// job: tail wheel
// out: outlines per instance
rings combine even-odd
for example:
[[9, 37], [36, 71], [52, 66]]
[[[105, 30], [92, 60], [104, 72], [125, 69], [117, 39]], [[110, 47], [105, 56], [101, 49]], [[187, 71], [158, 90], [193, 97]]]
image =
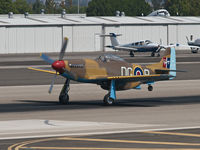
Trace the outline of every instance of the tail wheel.
[[148, 91], [153, 91], [153, 86], [149, 85], [148, 87]]
[[67, 94], [63, 94], [59, 96], [59, 103], [63, 105], [65, 105], [69, 103], [69, 95]]
[[110, 98], [110, 93], [108, 93], [108, 94], [104, 96], [104, 98], [103, 102], [107, 105], [112, 105], [114, 103], [114, 99]]

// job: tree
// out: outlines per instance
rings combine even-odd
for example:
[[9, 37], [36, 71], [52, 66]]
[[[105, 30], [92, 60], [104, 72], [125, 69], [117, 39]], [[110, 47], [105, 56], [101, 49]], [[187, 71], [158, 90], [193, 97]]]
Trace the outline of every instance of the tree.
[[41, 13], [41, 9], [44, 9], [45, 7], [41, 1], [40, 0], [36, 0], [36, 1], [33, 5], [33, 13], [36, 14], [37, 14]]
[[177, 14], [181, 16], [199, 16], [200, 14], [200, 8], [199, 10], [200, 5], [200, 1], [198, 0], [180, 0], [182, 1], [178, 0], [167, 0], [165, 4], [165, 8], [169, 11], [171, 15], [177, 15]]
[[8, 13], [13, 11], [13, 7], [12, 0], [0, 0], [0, 14], [8, 14]]
[[152, 0], [152, 2], [154, 10], [157, 10], [161, 8], [161, 6], [162, 0]]
[[48, 15], [49, 14], [55, 13], [56, 8], [56, 4], [55, 4], [54, 0], [46, 0], [45, 5], [45, 11]]
[[148, 14], [151, 12], [151, 7], [144, 1], [146, 0], [93, 0], [89, 2], [88, 7], [86, 11], [87, 15], [90, 16], [114, 16], [116, 11], [118, 10], [122, 12], [125, 12], [126, 15], [131, 16], [140, 16], [142, 13], [147, 15]]
[[32, 8], [31, 7], [26, 1], [27, 0], [16, 0], [14, 3], [13, 1], [14, 13], [19, 14], [24, 14], [26, 12], [32, 12]]

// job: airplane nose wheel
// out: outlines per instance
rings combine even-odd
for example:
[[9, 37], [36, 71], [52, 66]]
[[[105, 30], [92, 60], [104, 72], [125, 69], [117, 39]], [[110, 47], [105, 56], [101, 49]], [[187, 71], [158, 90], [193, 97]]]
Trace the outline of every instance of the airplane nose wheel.
[[114, 103], [114, 99], [110, 98], [110, 93], [109, 93], [105, 95], [103, 100], [104, 104], [108, 105], [112, 105]]
[[148, 91], [153, 91], [153, 86], [151, 85], [148, 86]]
[[66, 79], [66, 81], [61, 91], [59, 98], [59, 103], [65, 105], [69, 103], [69, 94], [68, 96], [69, 89], [70, 91], [69, 84], [70, 80], [68, 79]]

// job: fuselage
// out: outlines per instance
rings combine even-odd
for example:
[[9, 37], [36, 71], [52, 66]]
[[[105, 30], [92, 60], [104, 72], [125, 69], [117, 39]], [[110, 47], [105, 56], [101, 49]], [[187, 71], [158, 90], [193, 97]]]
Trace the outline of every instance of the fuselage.
[[160, 47], [158, 44], [152, 43], [148, 43], [148, 44], [144, 42], [138, 42], [134, 43], [131, 43], [127, 44], [119, 45], [119, 47], [125, 47], [129, 48], [138, 49], [134, 51], [137, 52], [157, 52]]
[[[133, 64], [123, 61], [111, 60], [107, 59], [107, 60], [99, 58], [95, 60], [91, 59], [86, 59], [72, 60], [64, 61], [65, 63], [65, 68], [68, 73], [66, 73], [60, 74], [63, 76], [79, 82], [93, 83], [101, 85], [102, 89], [108, 90], [110, 85], [106, 79], [109, 77], [118, 76], [127, 76], [150, 75], [155, 74], [155, 69], [150, 66], [141, 65]], [[143, 83], [139, 82], [127, 82], [123, 81], [125, 82], [117, 82], [116, 85], [116, 90], [125, 90], [129, 89], [136, 88], [141, 84]]]

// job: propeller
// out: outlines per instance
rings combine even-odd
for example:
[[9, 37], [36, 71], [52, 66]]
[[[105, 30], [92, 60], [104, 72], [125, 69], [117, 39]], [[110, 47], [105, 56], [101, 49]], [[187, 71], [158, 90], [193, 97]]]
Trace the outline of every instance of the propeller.
[[63, 44], [61, 48], [61, 50], [59, 56], [59, 60], [57, 60], [55, 61], [48, 56], [44, 54], [41, 54], [40, 57], [45, 61], [50, 64], [51, 64], [53, 69], [56, 70], [56, 73], [53, 78], [48, 92], [50, 94], [52, 92], [53, 86], [55, 82], [56, 78], [58, 74], [63, 72], [65, 69], [65, 64], [63, 60], [63, 59], [65, 52], [65, 51], [67, 47], [68, 42], [68, 38], [66, 37], [65, 36]]
[[63, 59], [65, 52], [68, 42], [68, 38], [66, 36], [64, 39], [64, 42], [61, 49], [59, 57], [59, 60], [63, 60]]

